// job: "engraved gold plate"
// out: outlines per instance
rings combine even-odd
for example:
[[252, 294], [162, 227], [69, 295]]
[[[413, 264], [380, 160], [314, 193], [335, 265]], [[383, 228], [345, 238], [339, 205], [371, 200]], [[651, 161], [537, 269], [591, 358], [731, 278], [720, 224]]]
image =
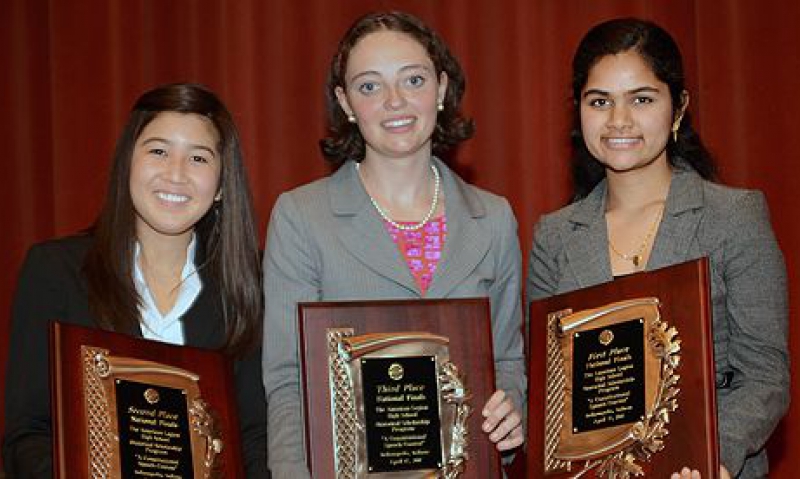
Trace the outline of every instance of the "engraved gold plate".
[[[151, 468], [171, 478], [170, 471], [178, 469], [182, 460], [175, 457], [188, 457], [194, 477], [219, 478], [218, 457], [224, 445], [214, 413], [202, 398], [198, 384], [199, 376], [183, 369], [148, 361], [110, 355], [107, 349], [82, 345], [84, 397], [87, 412], [88, 454], [90, 477], [100, 479], [121, 477], [123, 472], [121, 456], [127, 449], [135, 449], [129, 456], [136, 456], [134, 468]], [[124, 411], [118, 411], [119, 395], [133, 389], [147, 407], [130, 407]], [[165, 406], [165, 393], [177, 394], [185, 412], [185, 420], [178, 419], [178, 415]], [[190, 451], [181, 451], [185, 443], [190, 444]], [[187, 430], [188, 437], [183, 437], [182, 428]], [[119, 424], [130, 424], [121, 430]]]
[[545, 474], [572, 473], [571, 478], [579, 478], [593, 469], [599, 477], [624, 479], [644, 474], [641, 465], [664, 447], [670, 414], [678, 408], [680, 345], [677, 331], [661, 319], [658, 299], [654, 298], [641, 298], [608, 304], [599, 308], [574, 313], [570, 310], [557, 311], [548, 316], [545, 422]]
[[457, 478], [466, 468], [468, 431], [467, 419], [471, 411], [468, 391], [456, 365], [449, 361], [448, 338], [427, 333], [415, 332], [368, 334], [356, 336], [351, 328], [327, 329], [335, 466], [337, 479], [373, 478], [377, 479], [402, 478]]

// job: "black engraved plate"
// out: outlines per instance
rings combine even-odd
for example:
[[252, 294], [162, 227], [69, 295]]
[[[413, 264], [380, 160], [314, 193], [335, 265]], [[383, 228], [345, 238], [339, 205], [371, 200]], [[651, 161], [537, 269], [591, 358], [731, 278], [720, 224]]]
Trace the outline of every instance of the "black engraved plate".
[[361, 365], [368, 463], [367, 468], [369, 473], [434, 469], [440, 468], [442, 461], [439, 396], [435, 356], [417, 356], [415, 357], [369, 358], [361, 359]]
[[125, 380], [115, 380], [121, 473], [123, 479], [147, 477], [172, 478], [193, 478], [192, 456], [186, 396], [184, 390]]
[[573, 368], [572, 421], [574, 434], [636, 422], [644, 416], [645, 403], [644, 323], [642, 319], [634, 319], [606, 327], [598, 328], [575, 333], [573, 337]]

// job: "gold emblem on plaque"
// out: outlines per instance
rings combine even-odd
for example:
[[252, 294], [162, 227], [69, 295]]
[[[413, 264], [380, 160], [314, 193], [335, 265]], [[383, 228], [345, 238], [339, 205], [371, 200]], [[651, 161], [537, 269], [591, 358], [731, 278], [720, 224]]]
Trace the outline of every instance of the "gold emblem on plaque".
[[612, 342], [614, 338], [614, 334], [611, 330], [605, 329], [607, 330], [603, 330], [599, 336], [599, 341], [603, 346], [607, 346]]
[[144, 395], [145, 400], [150, 404], [155, 404], [159, 402], [160, 398], [158, 391], [152, 388], [149, 388], [145, 390]]
[[[574, 313], [569, 309], [548, 314], [545, 443], [545, 474], [573, 472], [572, 479], [579, 478], [595, 468], [597, 477], [620, 479], [644, 475], [640, 463], [645, 462], [664, 447], [670, 414], [678, 408], [679, 378], [677, 371], [680, 360], [680, 341], [677, 330], [661, 319], [658, 299], [654, 298], [640, 298], [611, 304], [598, 308]], [[573, 338], [585, 330], [603, 328], [597, 339], [604, 346], [609, 346], [614, 339], [614, 334], [608, 327], [637, 319], [643, 324], [644, 376], [644, 417], [629, 423], [614, 425], [581, 432], [573, 424], [572, 408], [574, 380], [573, 375]]]
[[392, 363], [388, 369], [388, 375], [392, 380], [398, 381], [402, 379], [404, 375], [404, 371], [402, 365], [396, 363]]

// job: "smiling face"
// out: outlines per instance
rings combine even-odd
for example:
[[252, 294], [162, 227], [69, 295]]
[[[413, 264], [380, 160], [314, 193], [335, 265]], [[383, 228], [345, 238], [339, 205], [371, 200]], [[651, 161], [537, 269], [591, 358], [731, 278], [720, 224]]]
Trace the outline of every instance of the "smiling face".
[[140, 241], [153, 236], [183, 237], [188, 240], [195, 225], [209, 210], [218, 192], [221, 172], [221, 161], [217, 146], [220, 137], [211, 121], [201, 115], [165, 112], [159, 114], [143, 129], [136, 142], [132, 156], [130, 179], [130, 191], [136, 215], [136, 232]]
[[382, 30], [365, 35], [351, 50], [346, 69], [346, 88], [337, 87], [336, 94], [340, 105], [347, 114], [355, 117], [366, 145], [366, 158], [403, 158], [419, 154], [429, 157], [431, 149], [431, 138], [437, 121], [437, 104], [444, 99], [447, 86], [447, 76], [443, 73], [438, 79], [433, 63], [422, 45], [412, 37], [403, 33], [387, 30]]
[[637, 51], [630, 50], [622, 53], [601, 58], [591, 69], [580, 99], [580, 116], [583, 138], [590, 153], [605, 166], [609, 172], [621, 172], [634, 171], [656, 164], [664, 167], [667, 163], [666, 146], [674, 124], [679, 123], [688, 101], [686, 93], [680, 100], [682, 104], [673, 117], [673, 100], [666, 84], [660, 81]]

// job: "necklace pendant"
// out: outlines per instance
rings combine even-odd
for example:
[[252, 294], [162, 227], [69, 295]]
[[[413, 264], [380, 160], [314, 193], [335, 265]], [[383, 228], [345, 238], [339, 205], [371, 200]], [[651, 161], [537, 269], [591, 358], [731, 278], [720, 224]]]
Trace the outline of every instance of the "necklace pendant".
[[640, 261], [641, 261], [641, 257], [638, 255], [634, 255], [631, 259], [632, 262], [635, 267], [639, 267]]

